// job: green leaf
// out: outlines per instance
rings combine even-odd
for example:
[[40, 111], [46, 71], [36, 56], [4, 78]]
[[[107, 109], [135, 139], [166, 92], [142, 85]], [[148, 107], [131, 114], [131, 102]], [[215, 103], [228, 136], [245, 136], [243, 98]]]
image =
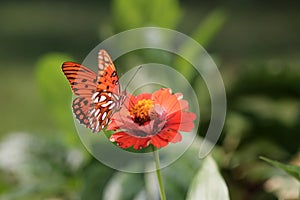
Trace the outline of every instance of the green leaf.
[[135, 198], [133, 197], [139, 193], [139, 192], [143, 190], [144, 183], [143, 182], [143, 178], [141, 174], [133, 174], [120, 172], [116, 172], [109, 181], [104, 189], [103, 195], [103, 199], [118, 200], [130, 200]]
[[83, 168], [81, 173], [78, 175], [82, 178], [81, 183], [82, 183], [80, 191], [80, 199], [101, 199], [101, 197], [108, 181], [113, 175], [114, 171], [110, 168], [104, 165], [100, 164], [98, 160], [94, 159], [90, 159], [92, 160]]
[[299, 181], [300, 181], [300, 168], [299, 166], [284, 164], [277, 161], [272, 160], [265, 157], [260, 157], [260, 159], [261, 159], [276, 167], [277, 167], [283, 170], [290, 175], [295, 178]]
[[40, 93], [43, 100], [48, 109], [48, 113], [45, 113], [45, 115], [51, 115], [54, 121], [58, 128], [62, 130], [66, 134], [63, 134], [68, 143], [74, 143], [75, 134], [74, 121], [72, 117], [71, 104], [71, 95], [72, 93], [69, 84], [62, 71], [61, 68], [63, 62], [73, 60], [68, 55], [57, 53], [50, 53], [45, 55], [39, 59], [36, 65], [36, 80], [39, 87]]
[[[228, 17], [227, 16], [227, 12], [222, 9], [216, 9], [207, 16], [199, 25], [195, 30], [193, 34], [192, 33], [192, 38], [196, 40], [202, 47], [206, 48], [209, 44], [220, 31], [221, 29], [224, 25]], [[195, 73], [188, 62], [181, 58], [179, 58], [175, 60], [175, 65], [177, 70], [178, 70], [190, 80], [194, 77]], [[190, 44], [188, 41], [187, 43], [183, 44], [181, 48], [180, 48], [182, 52], [184, 52], [185, 53], [180, 55], [187, 55], [184, 57], [193, 58], [198, 57], [198, 49], [194, 49]]]
[[202, 166], [195, 177], [190, 186], [187, 197], [187, 200], [201, 199], [210, 200], [229, 200], [229, 196], [228, 189], [224, 180], [220, 174], [218, 170], [217, 166], [215, 162], [211, 157], [207, 157], [204, 161]]
[[146, 1], [148, 5], [147, 5], [150, 10], [150, 17], [151, 23], [156, 26], [164, 27], [169, 28], [175, 28], [175, 27], [178, 23], [178, 22], [181, 17], [181, 13], [182, 13], [180, 8], [179, 1], [177, 0], [163, 0], [165, 1], [157, 0], [153, 0], [151, 1]]
[[146, 0], [115, 0], [113, 3], [113, 13], [114, 21], [119, 31], [145, 26], [158, 26], [168, 28], [174, 28], [178, 23], [181, 16], [181, 11], [180, 6], [178, 0], [163, 0], [165, 1], [158, 0], [154, 0], [150, 1]]
[[226, 11], [222, 9], [216, 9], [208, 15], [196, 29], [193, 34], [192, 37], [203, 46], [206, 47], [219, 32], [224, 25], [228, 17]]

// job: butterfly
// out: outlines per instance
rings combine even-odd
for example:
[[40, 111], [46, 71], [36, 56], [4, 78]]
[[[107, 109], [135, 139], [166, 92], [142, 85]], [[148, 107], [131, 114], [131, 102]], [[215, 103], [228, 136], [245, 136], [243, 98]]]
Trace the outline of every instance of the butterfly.
[[126, 98], [126, 91], [122, 91], [116, 69], [108, 53], [103, 49], [98, 52], [98, 74], [83, 65], [73, 62], [64, 62], [62, 65], [62, 70], [69, 82], [73, 93], [78, 96], [73, 102], [72, 106], [74, 114], [81, 124], [83, 124], [94, 132], [100, 132], [103, 128], [107, 126], [113, 113], [120, 109]]

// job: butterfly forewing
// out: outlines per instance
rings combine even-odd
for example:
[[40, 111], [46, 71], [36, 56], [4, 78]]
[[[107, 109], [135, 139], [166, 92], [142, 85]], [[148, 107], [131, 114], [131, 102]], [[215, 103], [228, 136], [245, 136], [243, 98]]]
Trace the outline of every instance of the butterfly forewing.
[[97, 84], [97, 74], [91, 70], [84, 66], [73, 62], [66, 62], [62, 64], [62, 69], [65, 75], [69, 81], [72, 89], [75, 95], [82, 96], [90, 96], [95, 92]]
[[98, 70], [99, 70], [97, 83], [98, 83], [97, 87], [97, 91], [103, 92], [101, 91], [115, 93], [118, 95], [119, 95], [119, 80], [117, 72], [115, 67], [110, 57], [106, 51], [104, 50], [100, 50], [98, 54]]
[[96, 129], [101, 129], [107, 125], [111, 116], [113, 113], [116, 106], [118, 100], [113, 97], [115, 96], [119, 96], [119, 81], [116, 69], [108, 53], [104, 50], [100, 50], [98, 54], [98, 73], [96, 93], [93, 95], [92, 100], [94, 103], [94, 110], [90, 113], [93, 114], [96, 119], [91, 119], [91, 126]]

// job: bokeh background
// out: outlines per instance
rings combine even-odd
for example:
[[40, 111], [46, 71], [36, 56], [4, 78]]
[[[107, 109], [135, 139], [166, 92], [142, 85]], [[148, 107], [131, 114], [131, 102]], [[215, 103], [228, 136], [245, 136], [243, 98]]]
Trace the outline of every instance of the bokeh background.
[[[70, 60], [80, 62], [99, 43], [108, 37], [125, 30], [137, 27], [156, 26], [174, 29], [190, 36], [203, 45], [215, 61], [224, 79], [228, 101], [228, 109], [225, 127], [217, 146], [213, 152], [213, 156], [228, 187], [231, 199], [297, 199], [299, 184], [283, 172], [259, 159], [259, 155], [300, 166], [299, 142], [300, 138], [300, 22], [299, 3], [294, 2], [245, 0], [219, 1], [167, 0], [163, 1], [129, 0], [52, 1], [48, 0], [35, 1], [0, 0], [0, 92], [0, 199], [147, 199], [156, 199], [155, 195], [151, 197], [151, 179], [147, 175], [121, 173], [108, 168], [92, 158], [81, 143], [76, 133], [70, 107], [71, 101], [71, 91], [60, 69], [62, 62]], [[116, 65], [121, 74], [137, 64], [145, 62], [164, 62], [184, 74], [197, 91], [201, 110], [201, 120], [198, 132], [199, 140], [204, 136], [210, 117], [210, 100], [202, 77], [194, 76], [193, 68], [184, 61], [171, 55], [149, 50], [141, 52], [133, 52], [127, 56], [116, 60]], [[201, 163], [194, 154], [187, 154], [163, 172], [169, 199], [184, 199], [192, 179]]]

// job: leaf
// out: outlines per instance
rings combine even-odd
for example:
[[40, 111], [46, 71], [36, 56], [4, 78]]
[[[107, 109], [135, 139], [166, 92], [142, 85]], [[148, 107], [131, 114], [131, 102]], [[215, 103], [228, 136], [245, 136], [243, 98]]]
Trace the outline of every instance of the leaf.
[[119, 31], [126, 30], [132, 28], [147, 26], [156, 26], [168, 28], [174, 28], [178, 23], [181, 16], [181, 11], [180, 6], [178, 0], [163, 0], [165, 1], [158, 0], [154, 0], [150, 1], [146, 0], [115, 0], [113, 3], [113, 14], [115, 23]]
[[229, 200], [229, 195], [227, 186], [219, 172], [217, 166], [215, 162], [211, 157], [207, 157], [204, 161], [202, 166], [195, 177], [190, 186], [187, 196], [187, 200], [203, 199], [204, 200]]
[[100, 164], [98, 160], [94, 159], [92, 159], [82, 170], [81, 174], [80, 172], [81, 184], [80, 195], [81, 199], [101, 199], [101, 197], [104, 191], [106, 185], [108, 181], [113, 175], [114, 171], [110, 168], [104, 165]]
[[[227, 19], [227, 12], [221, 9], [216, 9], [207, 16], [199, 25], [194, 31], [193, 35], [192, 33], [192, 38], [196, 40], [202, 47], [206, 48], [220, 31], [224, 25]], [[181, 58], [177, 58], [175, 61], [175, 65], [177, 70], [178, 70], [190, 80], [194, 77], [195, 73], [195, 71], [191, 70], [190, 63], [186, 62], [185, 60]], [[185, 55], [185, 58], [190, 58], [189, 60], [196, 58], [199, 56], [199, 49], [194, 49], [195, 46], [190, 44], [190, 41], [189, 41], [185, 43], [180, 48], [183, 53], [179, 54], [181, 55]]]
[[196, 29], [193, 34], [192, 37], [203, 46], [206, 47], [212, 40], [216, 35], [216, 34], [220, 32], [221, 29], [224, 25], [228, 17], [226, 11], [225, 11], [222, 9], [216, 9], [208, 15]]
[[118, 200], [128, 200], [133, 199], [133, 197], [143, 190], [143, 177], [139, 174], [133, 174], [120, 172], [116, 172], [109, 181], [104, 189], [103, 196], [102, 200], [103, 199]]
[[299, 181], [300, 181], [300, 168], [299, 166], [284, 164], [277, 161], [272, 160], [265, 157], [261, 157], [259, 158], [274, 166], [279, 168], [283, 170], [290, 175], [295, 178]]
[[163, 0], [165, 1], [157, 0], [153, 0], [151, 1], [145, 1], [147, 2], [149, 7], [147, 8], [153, 8], [151, 9], [150, 10], [150, 17], [151, 23], [156, 26], [170, 28], [175, 28], [175, 27], [178, 23], [178, 22], [181, 17], [181, 13], [182, 13], [180, 8], [179, 1], [177, 0]]
[[39, 87], [40, 93], [43, 100], [45, 104], [48, 108], [49, 113], [45, 113], [45, 115], [51, 115], [58, 128], [59, 128], [66, 133], [71, 133], [69, 134], [65, 134], [66, 140], [70, 143], [74, 142], [74, 138], [76, 138], [74, 135], [75, 130], [74, 127], [74, 123], [72, 118], [71, 103], [71, 90], [67, 80], [62, 73], [61, 66], [63, 62], [72, 60], [71, 57], [64, 54], [56, 53], [50, 53], [45, 55], [39, 59], [36, 65], [36, 80]]

